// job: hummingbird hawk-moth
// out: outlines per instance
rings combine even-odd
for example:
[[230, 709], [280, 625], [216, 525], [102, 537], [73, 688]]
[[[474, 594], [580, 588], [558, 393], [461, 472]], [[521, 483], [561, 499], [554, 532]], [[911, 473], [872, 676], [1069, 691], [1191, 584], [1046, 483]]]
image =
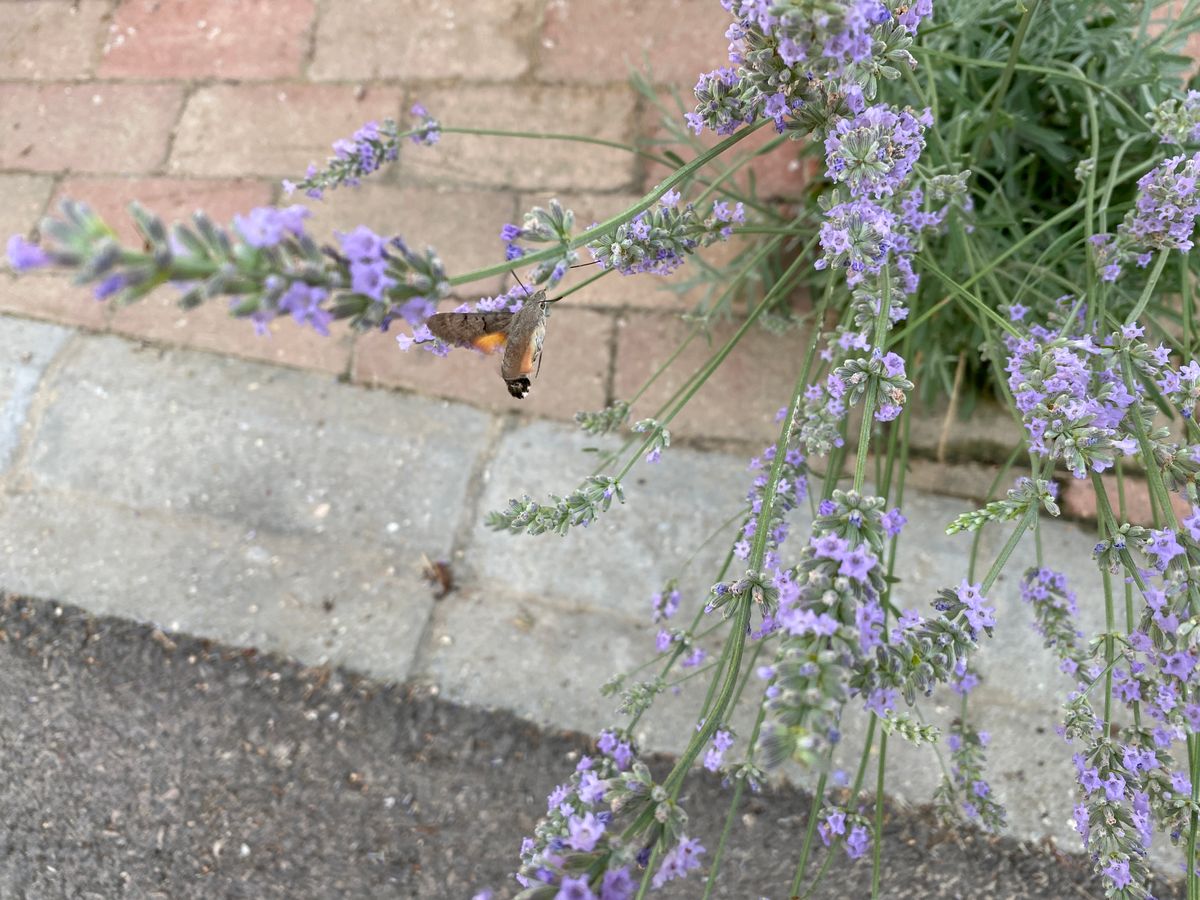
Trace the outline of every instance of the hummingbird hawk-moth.
[[546, 292], [541, 289], [527, 298], [523, 306], [515, 313], [507, 311], [460, 313], [439, 313], [430, 317], [426, 323], [433, 335], [449, 344], [474, 347], [486, 353], [496, 352], [504, 348], [500, 371], [511, 395], [521, 400], [531, 389], [530, 375], [539, 369], [547, 312]]

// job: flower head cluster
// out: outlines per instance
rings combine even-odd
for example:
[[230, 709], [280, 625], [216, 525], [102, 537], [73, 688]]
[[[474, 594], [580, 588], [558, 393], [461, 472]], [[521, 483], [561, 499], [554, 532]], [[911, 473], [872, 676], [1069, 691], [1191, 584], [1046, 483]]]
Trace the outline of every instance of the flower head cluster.
[[[325, 190], [345, 186], [357, 187], [363, 178], [375, 172], [386, 163], [397, 161], [403, 136], [396, 121], [389, 118], [380, 123], [375, 121], [367, 122], [349, 138], [339, 138], [332, 146], [334, 153], [322, 169], [311, 163], [303, 180], [296, 182], [285, 180], [283, 186], [288, 195], [300, 189], [310, 198], [321, 199]], [[413, 142], [428, 145], [436, 143], [440, 134], [440, 124], [419, 104], [415, 104], [410, 112], [418, 119], [418, 125], [408, 133]]]
[[837, 120], [826, 136], [825, 145], [827, 167], [826, 176], [833, 182], [847, 184], [852, 197], [891, 195], [904, 184], [924, 148], [924, 130], [933, 124], [930, 110], [915, 115], [912, 110], [897, 110], [885, 104], [877, 104], [866, 108], [854, 116]]
[[552, 286], [561, 281], [568, 267], [578, 262], [578, 253], [568, 248], [575, 219], [573, 211], [564, 209], [557, 199], [551, 199], [548, 209], [536, 206], [525, 214], [521, 225], [507, 223], [501, 228], [500, 237], [506, 246], [506, 260], [520, 260], [527, 250], [516, 242], [521, 241], [538, 244], [558, 244], [562, 250], [561, 255], [555, 259], [542, 261], [528, 277], [531, 283]]
[[729, 65], [702, 75], [694, 88], [698, 106], [686, 119], [698, 135], [705, 127], [724, 135], [764, 115], [774, 119], [778, 130], [784, 131], [788, 118], [795, 118], [799, 127], [809, 131], [814, 123], [804, 119], [822, 116], [821, 111], [848, 101], [852, 109], [861, 110], [864, 98], [872, 100], [878, 79], [899, 77], [897, 66], [915, 66], [908, 48], [921, 20], [932, 14], [932, 0], [903, 3], [880, 0], [785, 0], [771, 3], [760, 0], [722, 0], [723, 6], [736, 17], [729, 29]]
[[688, 816], [652, 779], [649, 769], [637, 758], [632, 744], [618, 732], [604, 731], [597, 742], [599, 758], [582, 757], [568, 781], [549, 794], [547, 814], [538, 822], [533, 836], [523, 840], [518, 881], [525, 888], [559, 889], [554, 896], [600, 900], [630, 900], [638, 889], [632, 873], [647, 865], [649, 850], [621, 840], [618, 819], [629, 823], [648, 810], [662, 827], [664, 851], [652, 881], [656, 888], [699, 867], [704, 848], [684, 833]]
[[839, 491], [821, 505], [812, 536], [793, 572], [775, 584], [779, 606], [776, 621], [784, 635], [775, 663], [761, 674], [769, 680], [766, 724], [759, 744], [768, 766], [790, 757], [812, 762], [823, 746], [837, 741], [839, 711], [852, 694], [860, 695], [869, 710], [886, 717], [901, 693], [910, 704], [917, 689], [930, 693], [934, 684], [963, 676], [959, 664], [974, 645], [980, 631], [991, 632], [995, 614], [975, 585], [964, 582], [957, 591], [944, 591], [934, 607], [941, 613], [927, 620], [914, 611], [906, 612], [890, 635], [885, 632], [881, 598], [885, 586], [881, 562], [885, 535], [894, 535], [903, 524], [897, 510], [883, 513], [883, 500]]
[[338, 236], [341, 250], [319, 246], [304, 230], [309, 211], [304, 206], [260, 207], [235, 217], [229, 229], [218, 227], [202, 213], [194, 214], [191, 227], [178, 223], [169, 231], [161, 220], [135, 205], [130, 209], [146, 247], [140, 250], [122, 249], [109, 228], [84, 205], [64, 200], [61, 218], [47, 219], [42, 225], [49, 247], [35, 246], [18, 237], [9, 242], [9, 259], [20, 271], [46, 264], [77, 268], [80, 282], [97, 281], [96, 296], [103, 299], [120, 291], [125, 301], [135, 300], [165, 281], [181, 290], [180, 304], [188, 309], [214, 297], [229, 296], [232, 314], [250, 319], [258, 331], [265, 334], [269, 322], [283, 314], [326, 335], [333, 319], [348, 319], [355, 328], [385, 327], [396, 316], [421, 322], [448, 288], [440, 260], [431, 248], [421, 255], [410, 250], [399, 237], [385, 239], [364, 227]]
[[1162, 143], [1184, 144], [1189, 143], [1200, 143], [1200, 91], [1190, 90], [1182, 100], [1172, 98], [1159, 104], [1146, 116], [1150, 121], [1152, 131], [1160, 137]]
[[824, 845], [829, 848], [835, 839], [844, 839], [847, 856], [853, 860], [861, 858], [870, 847], [872, 825], [865, 817], [838, 806], [829, 805], [822, 812], [817, 826], [818, 833]]
[[1089, 336], [1073, 340], [1034, 324], [1026, 337], [1009, 338], [1008, 382], [1028, 435], [1029, 448], [1035, 453], [1054, 459], [1062, 459], [1077, 478], [1083, 478], [1089, 470], [1099, 472], [1111, 467], [1119, 455], [1134, 453], [1135, 445], [1122, 428], [1126, 415], [1137, 399], [1126, 387], [1110, 348], [1098, 347]]
[[413, 143], [427, 146], [431, 146], [439, 142], [441, 131], [441, 126], [438, 120], [432, 116], [426, 108], [421, 103], [414, 103], [409, 112], [417, 121], [416, 126], [411, 130], [410, 139]]
[[603, 268], [614, 268], [622, 274], [646, 273], [668, 274], [682, 264], [687, 256], [700, 246], [708, 246], [732, 235], [734, 225], [745, 222], [745, 207], [739, 202], [731, 206], [724, 201], [715, 201], [708, 216], [703, 218], [690, 202], [680, 209], [680, 194], [669, 190], [655, 207], [618, 226], [615, 231], [604, 235], [586, 246]]
[[1034, 613], [1034, 627], [1044, 639], [1046, 647], [1050, 648], [1060, 660], [1060, 669], [1070, 675], [1075, 675], [1088, 658], [1077, 642], [1082, 635], [1074, 622], [1078, 611], [1075, 592], [1069, 589], [1065, 575], [1045, 567], [1028, 569], [1022, 578], [1020, 587], [1022, 600], [1031, 606]]
[[348, 271], [352, 296], [344, 300], [344, 304], [354, 304], [358, 316], [362, 321], [386, 331], [393, 320], [400, 318], [413, 325], [423, 323], [434, 310], [436, 301], [448, 293], [448, 286], [440, 259], [430, 247], [424, 255], [416, 253], [399, 237], [385, 239], [364, 226], [358, 226], [353, 232], [336, 233]]
[[[752, 457], [749, 468], [756, 473], [746, 498], [750, 512], [742, 526], [740, 538], [734, 545], [734, 555], [743, 561], [749, 558], [751, 540], [758, 534], [760, 526], [768, 529], [766, 545], [768, 552], [775, 550], [786, 538], [788, 531], [786, 516], [808, 496], [808, 473], [805, 456], [796, 448], [790, 448], [785, 451], [776, 485], [774, 502], [770, 505], [771, 522], [759, 523], [770, 479], [768, 473], [776, 459], [776, 448], [772, 446], [765, 449], [761, 456]], [[777, 561], [769, 558], [768, 563]]]
[[978, 732], [957, 718], [952, 725], [947, 739], [951, 754], [951, 767], [935, 792], [935, 802], [940, 814], [948, 820], [954, 820], [961, 814], [968, 820], [976, 821], [989, 831], [998, 832], [1004, 827], [1006, 814], [983, 775], [985, 760], [984, 750], [989, 740], [987, 732]]
[[1181, 155], [1168, 158], [1140, 178], [1134, 204], [1118, 227], [1116, 235], [1100, 234], [1091, 237], [1098, 270], [1105, 281], [1115, 281], [1131, 259], [1140, 267], [1146, 267], [1156, 252], [1172, 250], [1186, 252], [1192, 248], [1196, 217], [1200, 214], [1200, 192], [1197, 188], [1197, 180], [1200, 175], [1200, 152], [1191, 156]]
[[551, 503], [539, 504], [527, 496], [519, 500], [511, 499], [506, 510], [489, 512], [485, 523], [491, 528], [514, 533], [526, 532], [533, 535], [550, 532], [565, 536], [570, 527], [588, 524], [610, 508], [614, 499], [624, 503], [624, 495], [620, 482], [608, 476], [589, 476], [577, 490], [565, 497], [551, 495]]

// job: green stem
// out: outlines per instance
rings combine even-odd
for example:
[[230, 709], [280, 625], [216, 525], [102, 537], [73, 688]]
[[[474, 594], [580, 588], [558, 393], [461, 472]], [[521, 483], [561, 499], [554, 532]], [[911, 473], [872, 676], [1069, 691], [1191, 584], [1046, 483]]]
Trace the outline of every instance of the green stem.
[[1152, 293], [1163, 270], [1170, 251], [1165, 249], [1160, 251], [1139, 300], [1125, 320], [1126, 325], [1134, 324], [1145, 308], [1149, 301]]
[[874, 829], [874, 840], [872, 864], [872, 879], [871, 896], [874, 900], [879, 897], [881, 874], [884, 798], [884, 790], [888, 736], [885, 731], [880, 738], [875, 804]]
[[[994, 98], [988, 118], [981, 135], [994, 135], [996, 122], [1015, 73], [1020, 51], [1031, 21], [1037, 10], [1040, 0], [1033, 0], [1027, 6], [1019, 23], [1001, 76], [994, 88]], [[975, 159], [980, 159], [978, 153]]]
[[790, 896], [797, 896], [801, 885], [813, 844], [827, 782], [827, 771], [821, 771], [813, 797], [804, 839], [791, 886]]
[[1021, 518], [982, 582], [980, 592], [986, 596], [989, 592], [1017, 546], [1026, 529], [1030, 527], [1038, 515], [1038, 504], [1036, 500]]

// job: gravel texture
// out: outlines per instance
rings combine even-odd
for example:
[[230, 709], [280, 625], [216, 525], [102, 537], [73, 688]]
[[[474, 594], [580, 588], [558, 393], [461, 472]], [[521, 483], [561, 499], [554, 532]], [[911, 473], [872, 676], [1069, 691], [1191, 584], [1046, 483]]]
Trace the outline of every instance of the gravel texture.
[[[548, 793], [588, 745], [584, 736], [543, 731], [508, 714], [447, 704], [426, 686], [387, 686], [340, 670], [305, 668], [274, 656], [236, 649], [115, 618], [97, 618], [58, 604], [0, 594], [0, 898], [326, 898], [467, 897], [488, 886], [501, 898], [515, 892], [510, 874], [522, 835], [530, 831]], [[1103, 896], [1081, 857], [938, 825], [928, 809], [887, 809], [884, 896], [903, 898], [1062, 898]], [[714, 896], [784, 898], [809, 804], [805, 796], [791, 789], [772, 789], [744, 803]], [[695, 834], [714, 848], [729, 795], [708, 775], [692, 782], [685, 800]], [[868, 896], [870, 865], [850, 865], [839, 854], [814, 898]], [[693, 878], [661, 896], [699, 897], [701, 881]], [[652, 770], [665, 773], [669, 758], [653, 757]], [[1160, 885], [1159, 898], [1183, 896]]]

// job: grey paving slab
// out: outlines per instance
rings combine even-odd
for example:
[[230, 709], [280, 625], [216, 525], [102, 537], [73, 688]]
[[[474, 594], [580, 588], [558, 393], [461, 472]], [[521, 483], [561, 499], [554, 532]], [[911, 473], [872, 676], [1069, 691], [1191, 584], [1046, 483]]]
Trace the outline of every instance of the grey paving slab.
[[4, 474], [11, 463], [22, 433], [37, 386], [47, 367], [72, 334], [71, 330], [58, 326], [11, 318], [0, 317], [0, 475]]
[[[744, 461], [731, 456], [674, 448], [659, 463], [635, 469], [625, 483], [626, 504], [617, 504], [587, 528], [574, 529], [566, 535], [517, 536], [491, 531], [479, 522], [467, 540], [467, 566], [484, 582], [511, 585], [525, 592], [580, 606], [617, 611], [643, 620], [650, 610], [650, 598], [667, 579], [682, 573], [682, 589], [694, 597], [706, 593], [729, 545], [717, 539], [700, 551], [685, 572], [684, 565], [717, 528], [739, 509], [752, 479]], [[485, 472], [486, 484], [480, 500], [481, 511], [506, 508], [509, 500], [526, 494], [545, 502], [550, 493], [567, 495], [594, 469], [596, 457], [583, 449], [599, 445], [597, 440], [572, 427], [535, 421], [506, 433]]]
[[79, 494], [44, 491], [10, 494], [0, 504], [0, 575], [3, 589], [79, 604], [96, 613], [117, 615], [246, 647], [255, 647], [287, 654], [309, 664], [342, 663], [389, 679], [406, 680], [433, 600], [408, 552], [376, 544], [360, 550], [313, 537], [255, 532], [220, 520], [151, 515]]
[[111, 336], [82, 338], [46, 388], [51, 398], [33, 440], [28, 467], [35, 484], [107, 498], [138, 509], [210, 515], [247, 527], [284, 534], [323, 535], [342, 546], [366, 541], [386, 544], [401, 536], [419, 536], [422, 544], [446, 553], [464, 502], [472, 465], [484, 448], [488, 416], [468, 407], [417, 397], [353, 388], [326, 376], [191, 352], [150, 349]]

